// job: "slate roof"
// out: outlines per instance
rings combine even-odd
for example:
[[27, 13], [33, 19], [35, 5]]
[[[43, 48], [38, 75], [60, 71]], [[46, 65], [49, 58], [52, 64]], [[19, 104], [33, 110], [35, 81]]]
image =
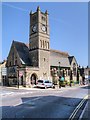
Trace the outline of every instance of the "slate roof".
[[74, 58], [76, 62], [76, 64], [78, 64], [75, 57], [73, 56], [69, 56], [68, 58], [69, 60], [70, 66], [73, 60]]
[[70, 56], [68, 58], [69, 60], [70, 66], [72, 61], [74, 57], [75, 56]]
[[52, 53], [59, 55], [61, 55], [67, 57], [70, 55], [66, 52], [60, 51], [58, 50], [50, 49], [50, 53], [51, 53], [54, 54]]
[[13, 43], [17, 51], [19, 56], [22, 63], [22, 64], [29, 65], [31, 64], [29, 53], [29, 50], [27, 46], [25, 46], [27, 45], [21, 42], [13, 41]]
[[[70, 65], [68, 57], [69, 56], [68, 53], [61, 52], [54, 50], [50, 50], [50, 66], [59, 66], [59, 62], [60, 62], [60, 66], [63, 67], [70, 67]], [[55, 53], [55, 51], [56, 51], [56, 52]]]
[[[70, 62], [72, 61], [72, 57], [69, 57], [69, 54], [66, 52], [59, 51], [57, 50], [52, 50], [51, 48], [50, 53], [50, 66], [59, 66], [59, 62], [60, 62], [60, 66], [65, 67], [70, 67]], [[29, 49], [27, 44], [21, 42], [13, 41], [14, 43], [14, 45], [17, 51], [19, 56], [22, 63], [23, 64], [27, 65], [31, 65], [31, 62], [29, 53]]]

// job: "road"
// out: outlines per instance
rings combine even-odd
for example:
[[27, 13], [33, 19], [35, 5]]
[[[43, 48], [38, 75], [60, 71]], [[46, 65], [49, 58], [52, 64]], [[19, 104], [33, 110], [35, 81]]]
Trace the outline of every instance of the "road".
[[[33, 90], [33, 89], [28, 90], [24, 90], [20, 89], [21, 90], [15, 89], [10, 89], [2, 88], [2, 104], [0, 106], [2, 106], [2, 117], [5, 118], [66, 118], [68, 119], [76, 107], [84, 97], [88, 94], [88, 89], [90, 89], [86, 86], [81, 86], [83, 87], [77, 86], [79, 87], [70, 87], [58, 89], [37, 89]], [[83, 109], [84, 108], [81, 108], [78, 113], [77, 118], [81, 113]]]

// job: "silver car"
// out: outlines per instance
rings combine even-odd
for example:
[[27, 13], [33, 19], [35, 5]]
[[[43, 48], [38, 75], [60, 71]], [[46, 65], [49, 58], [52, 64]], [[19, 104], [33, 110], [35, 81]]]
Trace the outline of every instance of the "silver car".
[[52, 89], [54, 85], [53, 84], [53, 83], [48, 80], [38, 80], [37, 83], [36, 87], [37, 85], [37, 87], [46, 88], [44, 89], [49, 88], [51, 87]]

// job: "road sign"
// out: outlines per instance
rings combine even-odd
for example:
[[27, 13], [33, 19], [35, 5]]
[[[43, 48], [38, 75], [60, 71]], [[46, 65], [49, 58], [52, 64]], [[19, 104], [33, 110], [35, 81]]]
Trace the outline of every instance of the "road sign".
[[6, 76], [7, 74], [7, 69], [8, 68], [5, 67], [1, 68], [1, 70], [2, 76]]

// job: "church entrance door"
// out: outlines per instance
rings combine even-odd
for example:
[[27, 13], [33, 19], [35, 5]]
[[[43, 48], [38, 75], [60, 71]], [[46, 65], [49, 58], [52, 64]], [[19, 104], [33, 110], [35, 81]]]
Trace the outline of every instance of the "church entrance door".
[[36, 76], [36, 74], [32, 74], [31, 77], [31, 83], [32, 85], [36, 85], [37, 74]]

